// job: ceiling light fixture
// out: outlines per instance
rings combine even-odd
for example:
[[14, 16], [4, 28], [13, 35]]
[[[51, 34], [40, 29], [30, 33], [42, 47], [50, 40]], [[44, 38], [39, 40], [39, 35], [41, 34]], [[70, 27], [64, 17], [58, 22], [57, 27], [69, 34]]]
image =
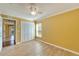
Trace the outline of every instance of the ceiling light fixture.
[[34, 16], [38, 13], [38, 7], [37, 9], [36, 4], [32, 3], [29, 9], [30, 9], [30, 10], [31, 15], [35, 15]]
[[28, 8], [29, 15], [30, 14], [33, 16], [39, 15], [43, 13], [43, 11], [42, 13], [39, 9], [39, 5], [38, 5], [34, 3], [30, 3], [29, 7]]
[[36, 12], [35, 11], [31, 11], [31, 15], [36, 15]]

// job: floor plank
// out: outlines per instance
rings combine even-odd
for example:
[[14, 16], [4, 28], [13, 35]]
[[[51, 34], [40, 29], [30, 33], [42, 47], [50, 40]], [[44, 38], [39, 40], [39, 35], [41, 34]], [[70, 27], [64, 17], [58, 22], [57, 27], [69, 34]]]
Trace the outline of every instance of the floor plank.
[[16, 46], [7, 47], [3, 48], [1, 52], [0, 53], [1, 56], [69, 56], [76, 55], [71, 53], [58, 48], [48, 45], [37, 40], [30, 40], [32, 41], [21, 43], [23, 44], [14, 45]]

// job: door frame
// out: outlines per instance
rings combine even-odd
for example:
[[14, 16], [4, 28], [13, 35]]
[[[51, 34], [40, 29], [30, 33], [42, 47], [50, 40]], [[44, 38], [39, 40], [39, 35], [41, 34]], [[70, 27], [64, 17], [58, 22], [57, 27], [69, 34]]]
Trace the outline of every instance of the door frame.
[[3, 17], [2, 26], [2, 48], [4, 48], [4, 38], [5, 40], [4, 35], [5, 35], [4, 32], [5, 32], [4, 29], [4, 24], [5, 20], [14, 22], [15, 29], [14, 40], [14, 46], [16, 43], [16, 20], [12, 20], [4, 18]]

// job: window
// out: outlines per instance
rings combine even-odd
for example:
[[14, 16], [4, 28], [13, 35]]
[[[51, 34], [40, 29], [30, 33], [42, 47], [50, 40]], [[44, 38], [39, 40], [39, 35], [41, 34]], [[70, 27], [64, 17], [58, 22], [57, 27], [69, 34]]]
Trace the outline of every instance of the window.
[[42, 25], [43, 24], [40, 23], [36, 24], [36, 37], [42, 37]]

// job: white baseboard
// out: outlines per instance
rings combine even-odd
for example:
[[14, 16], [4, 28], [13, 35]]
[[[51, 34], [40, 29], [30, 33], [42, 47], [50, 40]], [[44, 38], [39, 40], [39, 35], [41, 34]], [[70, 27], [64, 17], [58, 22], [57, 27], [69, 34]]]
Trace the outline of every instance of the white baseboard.
[[16, 45], [21, 44], [27, 42], [34, 40], [36, 39], [31, 39], [33, 40], [23, 41], [16, 43]]
[[70, 52], [74, 54], [79, 55], [79, 53], [75, 51], [62, 47], [57, 45], [46, 42], [42, 40], [38, 40], [46, 44], [56, 47], [60, 49], [62, 49], [66, 51]]
[[19, 42], [17, 43], [15, 44], [17, 45], [22, 43], [23, 42]]

